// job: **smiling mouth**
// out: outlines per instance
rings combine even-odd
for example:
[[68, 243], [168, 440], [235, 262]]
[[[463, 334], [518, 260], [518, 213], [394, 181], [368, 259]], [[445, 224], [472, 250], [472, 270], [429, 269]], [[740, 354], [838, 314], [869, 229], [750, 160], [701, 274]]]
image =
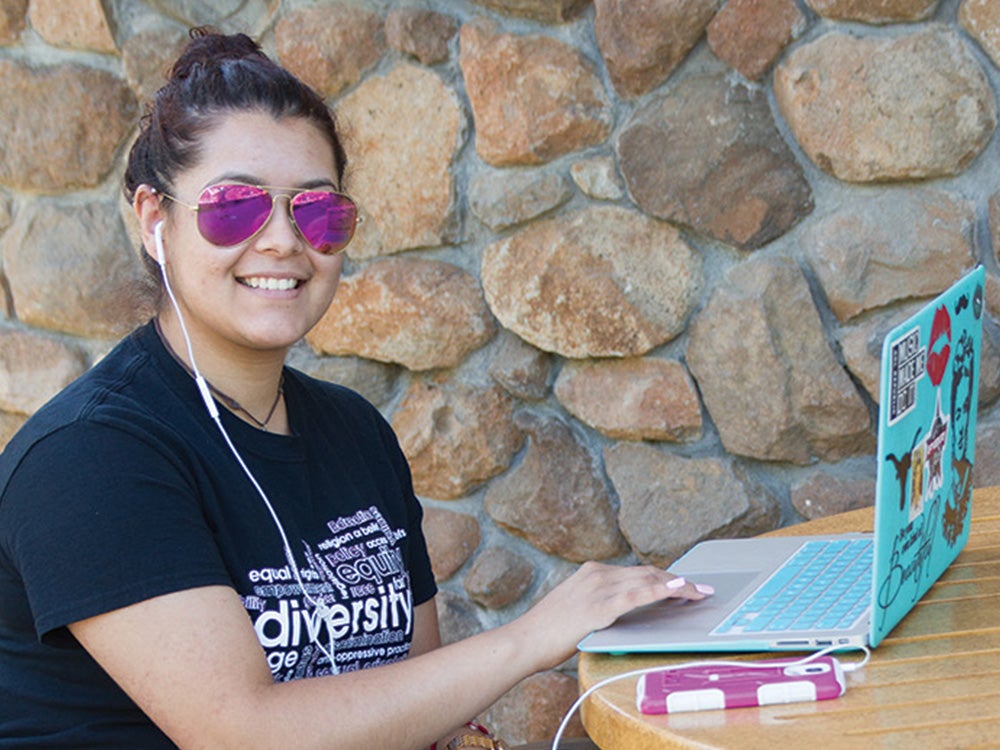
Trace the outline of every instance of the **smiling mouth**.
[[289, 278], [259, 277], [246, 277], [239, 280], [242, 284], [251, 288], [258, 289], [278, 291], [284, 291], [294, 289], [300, 285], [300, 280]]

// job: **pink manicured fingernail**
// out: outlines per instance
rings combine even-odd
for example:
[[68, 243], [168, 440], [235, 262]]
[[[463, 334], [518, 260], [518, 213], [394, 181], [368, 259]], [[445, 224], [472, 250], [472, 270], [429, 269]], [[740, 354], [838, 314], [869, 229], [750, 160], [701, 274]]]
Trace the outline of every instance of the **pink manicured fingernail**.
[[710, 595], [715, 593], [714, 587], [708, 584], [696, 584], [695, 587], [698, 592], [706, 595]]
[[671, 589], [675, 589], [683, 587], [686, 583], [685, 578], [681, 577], [675, 577], [669, 581], [665, 584], [667, 588]]

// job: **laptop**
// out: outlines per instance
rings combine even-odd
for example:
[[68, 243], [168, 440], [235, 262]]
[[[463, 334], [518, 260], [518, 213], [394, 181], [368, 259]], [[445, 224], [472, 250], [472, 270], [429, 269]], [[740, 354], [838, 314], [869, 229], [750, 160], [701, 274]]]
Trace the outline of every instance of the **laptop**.
[[831, 647], [877, 646], [928, 590], [961, 551], [969, 535], [985, 275], [984, 267], [978, 266], [886, 335], [882, 345], [874, 532], [870, 534], [711, 540], [697, 544], [670, 568], [674, 574], [715, 586], [716, 594], [701, 601], [668, 600], [630, 612], [605, 629], [593, 632], [578, 645], [580, 651], [604, 653], [810, 650]]

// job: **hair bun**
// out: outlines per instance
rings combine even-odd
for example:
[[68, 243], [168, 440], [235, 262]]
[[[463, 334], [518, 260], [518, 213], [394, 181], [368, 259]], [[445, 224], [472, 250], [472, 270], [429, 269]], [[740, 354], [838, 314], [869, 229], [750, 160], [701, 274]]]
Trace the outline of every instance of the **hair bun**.
[[250, 58], [261, 60], [268, 60], [258, 43], [245, 34], [241, 33], [227, 35], [210, 26], [201, 26], [190, 29], [190, 42], [179, 58], [175, 61], [170, 74], [170, 78], [186, 78], [199, 68], [218, 66], [224, 62]]

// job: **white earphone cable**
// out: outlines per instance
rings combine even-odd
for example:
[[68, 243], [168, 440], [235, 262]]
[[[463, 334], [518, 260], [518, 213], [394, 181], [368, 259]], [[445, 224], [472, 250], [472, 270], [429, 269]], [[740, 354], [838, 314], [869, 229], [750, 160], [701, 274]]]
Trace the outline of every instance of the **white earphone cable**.
[[340, 673], [334, 658], [336, 652], [334, 634], [329, 622], [330, 610], [326, 604], [314, 598], [308, 591], [297, 564], [283, 525], [266, 493], [247, 465], [221, 422], [220, 413], [207, 382], [200, 372], [194, 355], [192, 343], [178, 302], [168, 279], [162, 235], [162, 221], [154, 228], [154, 237], [157, 253], [157, 258], [166, 291], [178, 318], [195, 381], [207, 410], [221, 433], [227, 446], [265, 505], [280, 535], [285, 557], [306, 601], [313, 606], [318, 616], [326, 621], [329, 640], [329, 649], [315, 639], [315, 644], [330, 661], [331, 671], [335, 674]]

